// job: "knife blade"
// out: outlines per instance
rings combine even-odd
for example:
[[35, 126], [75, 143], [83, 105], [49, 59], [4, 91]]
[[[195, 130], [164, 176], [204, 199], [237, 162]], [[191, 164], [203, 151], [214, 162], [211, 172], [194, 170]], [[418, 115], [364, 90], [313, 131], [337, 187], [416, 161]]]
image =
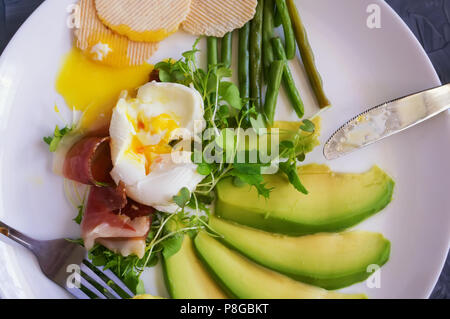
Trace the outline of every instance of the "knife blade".
[[323, 152], [326, 159], [331, 160], [347, 154], [411, 127], [428, 119], [450, 108], [450, 84], [417, 93], [401, 98], [381, 104], [366, 111], [355, 117], [339, 128], [330, 138], [325, 144]]

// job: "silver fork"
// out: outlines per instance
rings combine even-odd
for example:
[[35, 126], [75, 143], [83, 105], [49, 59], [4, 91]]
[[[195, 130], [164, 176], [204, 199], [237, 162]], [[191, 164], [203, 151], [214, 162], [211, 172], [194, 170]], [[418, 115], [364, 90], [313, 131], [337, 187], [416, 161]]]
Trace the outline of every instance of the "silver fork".
[[127, 299], [132, 297], [133, 293], [124, 285], [122, 281], [109, 270], [104, 271], [99, 268], [94, 266], [87, 258], [87, 254], [85, 249], [77, 243], [73, 243], [65, 239], [61, 239], [45, 241], [34, 240], [0, 221], [0, 233], [23, 246], [32, 252], [36, 257], [43, 273], [51, 280], [68, 291], [75, 297], [79, 299]]

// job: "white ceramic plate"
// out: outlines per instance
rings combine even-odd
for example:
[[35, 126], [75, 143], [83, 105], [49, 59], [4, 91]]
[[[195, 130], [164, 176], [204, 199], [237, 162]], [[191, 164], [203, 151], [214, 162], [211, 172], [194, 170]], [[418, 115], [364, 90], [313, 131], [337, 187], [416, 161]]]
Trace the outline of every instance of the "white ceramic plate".
[[[71, 220], [75, 213], [65, 199], [61, 178], [51, 172], [51, 157], [41, 137], [49, 134], [60, 120], [52, 109], [55, 103], [62, 106], [64, 101], [54, 90], [55, 79], [62, 57], [71, 48], [71, 32], [66, 26], [67, 6], [75, 0], [47, 0], [25, 23], [3, 54], [0, 61], [0, 219], [23, 232], [38, 239], [48, 239], [79, 236], [79, 228]], [[381, 287], [370, 289], [363, 282], [344, 290], [365, 292], [372, 298], [427, 298], [434, 287], [449, 247], [450, 231], [450, 167], [450, 115], [446, 113], [429, 121], [377, 144], [338, 160], [329, 163], [333, 169], [343, 171], [362, 171], [377, 163], [397, 181], [394, 200], [385, 210], [361, 224], [356, 228], [382, 232], [392, 243], [391, 260], [381, 269]], [[324, 123], [322, 141], [326, 140], [334, 130], [348, 119], [369, 107], [394, 98], [439, 85], [439, 80], [428, 58], [412, 34], [399, 18], [382, 0], [299, 0], [298, 5], [307, 27], [328, 94], [335, 106], [323, 114]], [[3, 239], [0, 243], [0, 295], [4, 298], [54, 298], [69, 297], [65, 292], [44, 277], [32, 255], [17, 245]], [[164, 41], [153, 63], [168, 57], [178, 58], [181, 52], [190, 48], [195, 38], [180, 32]], [[310, 115], [317, 110], [300, 63], [296, 61], [291, 64]], [[166, 296], [160, 268], [145, 273], [147, 288], [153, 294]], [[381, 29], [369, 29], [366, 24], [368, 5], [374, 3], [381, 7]], [[279, 106], [278, 119], [296, 119], [283, 96]], [[308, 159], [312, 162], [325, 162], [319, 147]]]

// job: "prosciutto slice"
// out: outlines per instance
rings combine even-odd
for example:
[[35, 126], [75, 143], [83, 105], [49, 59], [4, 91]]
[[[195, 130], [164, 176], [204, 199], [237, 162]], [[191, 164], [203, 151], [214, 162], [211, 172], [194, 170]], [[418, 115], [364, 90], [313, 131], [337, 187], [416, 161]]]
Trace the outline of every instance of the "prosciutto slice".
[[145, 254], [146, 245], [145, 240], [145, 236], [140, 238], [113, 238], [109, 239], [101, 238], [97, 239], [98, 243], [112, 251], [125, 257], [133, 254], [139, 257], [139, 258], [143, 258]]
[[125, 256], [135, 254], [141, 258], [145, 255], [145, 244], [146, 237], [150, 229], [152, 208], [127, 200], [124, 186], [121, 182], [118, 187], [101, 187], [93, 186], [90, 191], [85, 212], [81, 226], [82, 230], [82, 236], [86, 249], [90, 250], [94, 245], [97, 242], [112, 250]]
[[92, 185], [115, 185], [109, 173], [113, 167], [110, 154], [110, 137], [86, 137], [74, 144], [67, 154], [63, 166], [63, 175], [67, 178], [83, 184]]
[[154, 212], [154, 208], [136, 202], [130, 198], [127, 198], [127, 203], [125, 207], [121, 209], [121, 214], [125, 215], [133, 219], [140, 217], [146, 216], [150, 216], [151, 217]]
[[150, 228], [153, 208], [138, 203], [127, 198], [124, 184], [115, 185], [110, 175], [112, 164], [110, 152], [110, 137], [86, 137], [75, 143], [67, 153], [63, 167], [63, 174], [67, 178], [83, 184], [92, 185], [81, 225], [82, 235], [86, 249], [90, 250], [96, 242], [115, 252], [125, 256], [135, 254], [141, 258], [145, 255], [146, 238]]

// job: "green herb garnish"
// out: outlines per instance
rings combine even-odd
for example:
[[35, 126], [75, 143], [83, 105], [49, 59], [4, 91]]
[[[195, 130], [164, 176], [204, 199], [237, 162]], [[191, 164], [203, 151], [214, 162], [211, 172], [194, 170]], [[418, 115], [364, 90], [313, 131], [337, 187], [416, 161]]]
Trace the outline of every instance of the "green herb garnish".
[[56, 126], [53, 136], [43, 137], [44, 142], [48, 144], [50, 152], [56, 152], [57, 149], [63, 137], [69, 133], [73, 130], [73, 127], [69, 127], [67, 126], [60, 130], [58, 126]]
[[313, 133], [315, 130], [315, 124], [311, 121], [307, 119], [306, 119], [302, 121], [302, 126], [301, 124], [300, 129], [306, 132]]
[[81, 224], [84, 213], [84, 207], [85, 209], [84, 205], [80, 205], [77, 207], [78, 213], [78, 215], [72, 220], [74, 221], [78, 224], [80, 225]]
[[180, 208], [184, 208], [188, 203], [191, 197], [190, 191], [185, 187], [181, 189], [178, 195], [174, 196], [173, 195], [173, 200]]

